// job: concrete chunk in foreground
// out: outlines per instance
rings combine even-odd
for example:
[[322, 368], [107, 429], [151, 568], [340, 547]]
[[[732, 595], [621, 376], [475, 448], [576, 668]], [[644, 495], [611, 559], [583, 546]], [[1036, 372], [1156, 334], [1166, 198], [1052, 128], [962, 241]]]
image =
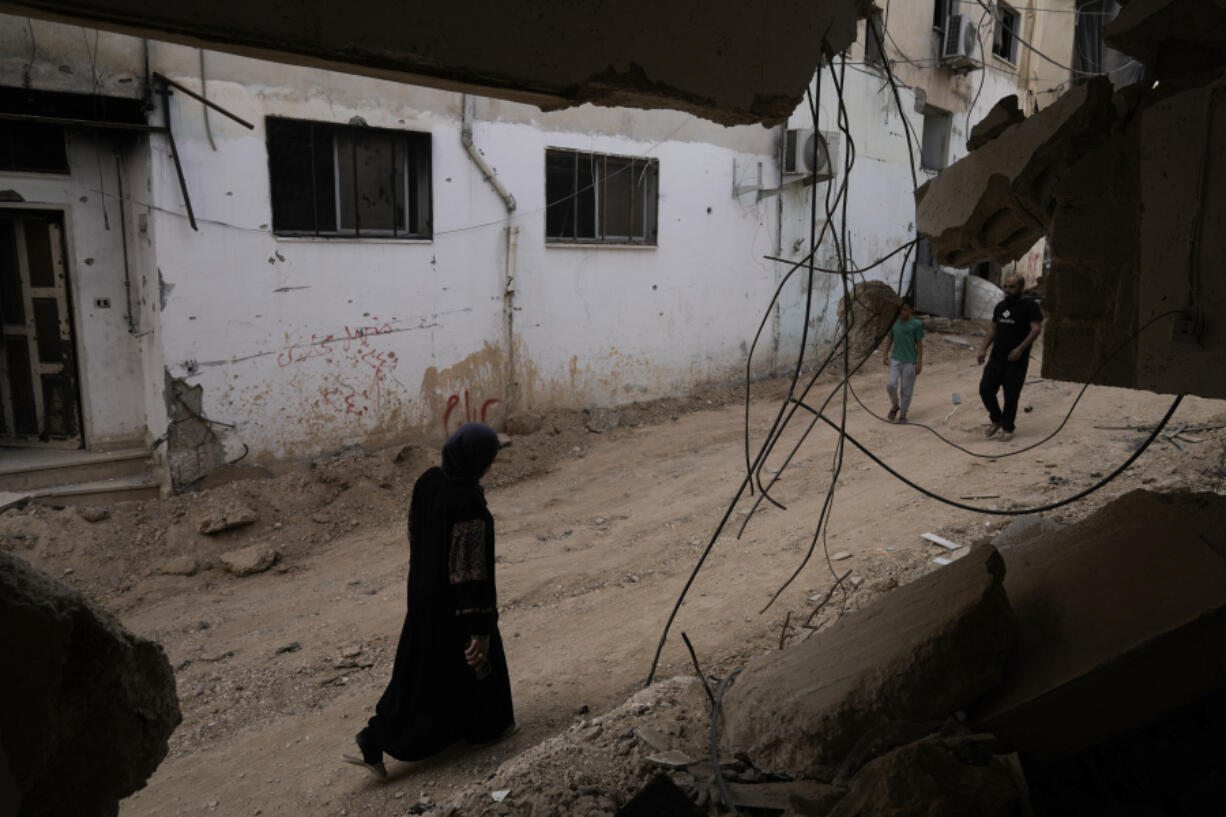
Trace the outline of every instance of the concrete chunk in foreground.
[[974, 548], [967, 556], [891, 593], [798, 646], [771, 654], [753, 663], [737, 679], [724, 698], [725, 743], [748, 752], [757, 768], [803, 776], [840, 762], [864, 731], [890, 720], [939, 721], [976, 700], [999, 684], [1007, 656], [1016, 638], [1016, 624], [1003, 588], [1004, 562], [993, 547]]
[[[135, 636], [76, 591], [13, 556], [0, 551], [0, 652], [9, 671], [0, 674], [0, 762], [7, 756], [6, 768], [0, 767], [0, 782], [16, 780], [16, 813], [24, 817], [108, 817], [118, 813], [118, 800], [141, 788], [168, 752], [168, 738], [181, 719], [173, 673], [160, 644]], [[4, 805], [5, 793], [0, 787], [0, 806]]]

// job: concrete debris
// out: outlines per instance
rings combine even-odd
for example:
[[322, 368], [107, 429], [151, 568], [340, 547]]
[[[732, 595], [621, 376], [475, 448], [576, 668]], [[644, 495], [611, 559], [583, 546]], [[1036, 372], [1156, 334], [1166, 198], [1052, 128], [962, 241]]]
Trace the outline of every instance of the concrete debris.
[[725, 695], [726, 742], [745, 751], [758, 767], [802, 777], [840, 761], [867, 729], [891, 720], [939, 720], [973, 702], [998, 684], [1016, 634], [1016, 625], [1003, 588], [1004, 562], [993, 548], [983, 546], [944, 570], [935, 571], [884, 596], [857, 615], [846, 617], [797, 646], [769, 654], [748, 666]]
[[991, 544], [1003, 553], [1012, 548], [1023, 546], [1031, 541], [1039, 540], [1066, 527], [1050, 518], [1034, 515], [1027, 515], [1012, 521], [991, 539]]
[[929, 239], [938, 263], [963, 268], [982, 261], [1012, 262], [1026, 253], [1049, 229], [1055, 202], [1053, 193], [1071, 163], [1107, 140], [1115, 113], [1112, 104], [1110, 82], [1104, 78], [1095, 78], [1064, 93], [1049, 107], [1000, 133], [997, 137], [949, 167], [916, 191], [918, 233]]
[[968, 275], [965, 280], [965, 286], [962, 307], [962, 313], [965, 318], [975, 320], [991, 320], [995, 306], [1005, 297], [1002, 289], [989, 281], [974, 275]]
[[543, 418], [538, 414], [527, 412], [518, 412], [507, 416], [505, 425], [507, 434], [514, 436], [532, 434], [541, 430], [543, 426]]
[[1108, 45], [1136, 59], [1145, 65], [1147, 78], [1163, 80], [1182, 75], [1198, 73], [1226, 65], [1226, 5], [1219, 0], [1131, 0], [1105, 29], [1104, 39]]
[[1019, 621], [1018, 646], [1004, 683], [969, 712], [979, 727], [992, 731], [1020, 750], [1045, 753], [1074, 751], [1142, 723], [1226, 684], [1226, 660], [1218, 646], [1226, 641], [1226, 497], [1210, 493], [1156, 494], [1138, 490], [1117, 499], [1083, 521], [1003, 551], [1009, 570], [1005, 585]]
[[253, 545], [251, 546], [222, 553], [219, 558], [222, 565], [228, 572], [240, 577], [262, 572], [273, 566], [278, 561], [278, 553], [270, 547], [263, 545]]
[[132, 634], [79, 593], [15, 557], [0, 551], [0, 638], [9, 672], [0, 673], [0, 733], [3, 737], [4, 780], [7, 796], [15, 784], [15, 810], [24, 815], [115, 815], [119, 800], [141, 788], [168, 752], [168, 738], [181, 720], [173, 671], [160, 645]]
[[838, 551], [830, 556], [832, 561], [839, 561], [851, 558], [852, 554], [847, 551]]
[[500, 448], [506, 448], [512, 445], [512, 441], [511, 437], [504, 433], [498, 433], [497, 436], [499, 442]]
[[646, 744], [654, 751], [659, 752], [667, 751], [671, 745], [671, 741], [664, 735], [657, 731], [645, 728], [635, 728], [635, 735]]
[[585, 410], [585, 427], [592, 433], [603, 433], [616, 429], [620, 423], [620, 414], [617, 410], [597, 408]]
[[1012, 94], [1000, 99], [982, 120], [977, 123], [972, 129], [966, 145], [968, 151], [973, 151], [999, 136], [1009, 128], [1025, 120], [1025, 116], [1018, 107], [1018, 99], [1016, 94]]
[[259, 517], [256, 511], [248, 507], [237, 505], [230, 505], [220, 509], [213, 509], [198, 519], [197, 528], [201, 534], [214, 535], [231, 529], [248, 525], [258, 521]]
[[1016, 776], [1017, 764], [997, 754], [999, 748], [990, 734], [948, 737], [934, 736], [907, 744], [869, 762], [851, 782], [848, 794], [828, 813], [828, 817], [927, 817], [931, 815], [976, 815], [980, 817], [1014, 817], [1028, 812], [1028, 801], [1024, 781]]
[[193, 576], [199, 571], [199, 564], [196, 558], [190, 555], [185, 555], [172, 559], [163, 565], [160, 572], [167, 575]]
[[79, 506], [77, 510], [78, 515], [87, 522], [96, 523], [108, 519], [111, 515], [109, 509], [93, 506]]
[[739, 808], [747, 808], [783, 811], [790, 807], [790, 802], [793, 797], [799, 797], [806, 801], [821, 801], [837, 790], [832, 786], [809, 780], [751, 783], [727, 782], [727, 786], [732, 803]]
[[1226, 70], [1122, 91], [1115, 98], [1123, 114], [1109, 144], [1073, 164], [1060, 187], [1050, 233], [1051, 269], [1045, 280], [1044, 377], [1108, 385], [1217, 398], [1226, 397], [1226, 378], [1203, 376], [1226, 365], [1226, 338], [1212, 330], [1212, 305], [1226, 301], [1226, 277], [1219, 274], [1219, 262], [1226, 251], [1226, 171]]
[[853, 304], [852, 312], [848, 315], [846, 299], [839, 303], [839, 320], [843, 326], [848, 326], [851, 319], [850, 341], [853, 364], [869, 352], [889, 329], [901, 303], [901, 299], [891, 286], [880, 281], [868, 281], [856, 285], [850, 294]]
[[647, 761], [662, 766], [669, 768], [684, 768], [694, 763], [694, 759], [690, 757], [680, 750], [669, 750], [651, 755], [646, 758]]
[[920, 537], [932, 543], [946, 548], [951, 551], [959, 549], [961, 546], [956, 544], [945, 538], [933, 533], [923, 533]]
[[496, 803], [501, 803], [510, 794], [510, 790], [503, 789], [491, 792], [491, 799]]

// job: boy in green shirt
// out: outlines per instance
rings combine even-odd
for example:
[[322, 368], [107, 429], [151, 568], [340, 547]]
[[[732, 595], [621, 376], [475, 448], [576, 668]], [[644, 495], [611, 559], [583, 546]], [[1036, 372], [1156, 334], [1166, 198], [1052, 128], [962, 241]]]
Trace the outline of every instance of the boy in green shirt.
[[913, 316], [913, 300], [909, 297], [903, 299], [898, 318], [887, 335], [883, 352], [883, 363], [889, 367], [887, 391], [892, 407], [887, 417], [891, 422], [906, 423], [907, 413], [913, 394], [916, 376], [922, 371], [924, 329], [922, 323]]

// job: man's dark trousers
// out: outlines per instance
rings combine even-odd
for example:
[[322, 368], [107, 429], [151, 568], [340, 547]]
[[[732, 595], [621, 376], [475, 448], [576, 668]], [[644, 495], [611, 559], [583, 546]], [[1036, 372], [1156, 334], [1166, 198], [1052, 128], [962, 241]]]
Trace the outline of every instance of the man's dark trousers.
[[[1015, 363], [990, 357], [984, 368], [979, 388], [980, 396], [993, 424], [1000, 424], [1004, 431], [1013, 433], [1020, 394], [1026, 378], [1029, 359], [1028, 354]], [[997, 398], [997, 392], [1003, 386], [1004, 393], [1004, 404], [1003, 413]]]

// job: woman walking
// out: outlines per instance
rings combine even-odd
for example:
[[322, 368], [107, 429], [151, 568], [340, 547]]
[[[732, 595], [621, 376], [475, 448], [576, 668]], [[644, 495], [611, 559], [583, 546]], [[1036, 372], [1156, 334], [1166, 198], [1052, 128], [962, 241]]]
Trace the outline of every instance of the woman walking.
[[409, 515], [410, 564], [407, 613], [399, 641], [391, 679], [366, 727], [355, 736], [362, 757], [342, 757], [385, 779], [384, 752], [401, 761], [418, 760], [437, 753], [462, 737], [473, 743], [488, 742], [515, 730], [507, 663], [498, 629], [494, 566], [494, 524], [479, 483], [500, 450], [497, 434], [485, 424], [468, 423], [458, 429], [443, 446], [442, 467], [432, 467], [419, 477], [413, 489]]

